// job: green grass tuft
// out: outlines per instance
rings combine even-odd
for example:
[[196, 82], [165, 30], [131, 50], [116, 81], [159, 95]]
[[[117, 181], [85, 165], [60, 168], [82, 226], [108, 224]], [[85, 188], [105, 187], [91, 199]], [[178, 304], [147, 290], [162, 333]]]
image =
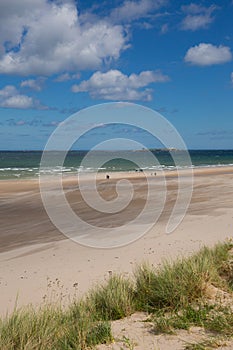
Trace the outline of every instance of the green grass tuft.
[[155, 327], [155, 333], [166, 333], [173, 334], [178, 329], [183, 329], [188, 330], [192, 326], [198, 326], [203, 327], [206, 331], [227, 336], [233, 336], [233, 312], [230, 306], [213, 305], [205, 304], [200, 304], [194, 306], [190, 305], [183, 309], [178, 311], [174, 311], [169, 313], [156, 313], [153, 318], [154, 323]]
[[229, 254], [229, 243], [216, 245], [213, 249], [204, 247], [199, 253], [185, 259], [179, 259], [174, 262], [165, 261], [163, 265], [158, 269], [145, 264], [138, 267], [135, 272], [136, 288], [136, 297], [137, 307], [141, 310], [153, 312], [162, 308], [169, 309], [178, 309], [186, 306], [202, 298], [205, 294], [207, 284], [212, 283], [218, 286], [223, 286], [225, 282], [220, 275], [221, 270], [228, 258]]
[[31, 308], [22, 309], [14, 312], [11, 316], [6, 319], [1, 321], [0, 326], [0, 346], [1, 350], [31, 350], [35, 349], [46, 350], [54, 349], [59, 350], [72, 350], [70, 349], [82, 350], [99, 343], [111, 342], [112, 338], [110, 324], [105, 321], [96, 321], [94, 317], [87, 313], [85, 308], [80, 303], [78, 317], [69, 309], [64, 311], [58, 308], [53, 307], [40, 309], [36, 311]]
[[134, 290], [132, 282], [128, 279], [122, 277], [122, 276], [113, 275], [109, 279], [105, 284], [98, 286], [89, 292], [86, 299], [86, 302], [89, 308], [93, 310], [93, 311], [99, 319], [110, 320], [115, 320], [131, 315], [135, 311], [134, 300]]

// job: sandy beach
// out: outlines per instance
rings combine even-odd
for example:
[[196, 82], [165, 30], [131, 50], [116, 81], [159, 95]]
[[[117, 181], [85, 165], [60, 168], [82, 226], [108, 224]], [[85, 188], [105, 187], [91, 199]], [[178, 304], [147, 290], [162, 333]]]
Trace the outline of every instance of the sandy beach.
[[[233, 237], [233, 167], [216, 167], [194, 169], [194, 187], [192, 200], [187, 213], [179, 227], [171, 234], [166, 234], [165, 229], [167, 221], [176, 198], [177, 181], [175, 173], [169, 172], [166, 175], [168, 193], [165, 207], [156, 225], [144, 236], [133, 243], [120, 248], [110, 249], [95, 249], [82, 246], [68, 239], [58, 231], [50, 221], [42, 205], [38, 183], [36, 180], [5, 180], [0, 182], [0, 206], [1, 210], [0, 225], [0, 316], [12, 311], [16, 304], [22, 306], [31, 303], [36, 306], [40, 304], [45, 300], [63, 300], [64, 304], [75, 296], [80, 296], [96, 283], [108, 278], [110, 271], [121, 273], [125, 275], [131, 274], [135, 264], [147, 260], [155, 265], [161, 263], [164, 258], [174, 258], [181, 255], [187, 256], [204, 245], [212, 246], [216, 242]], [[137, 190], [132, 204], [127, 211], [115, 217], [101, 213], [97, 215], [81, 201], [76, 178], [65, 178], [64, 185], [68, 200], [74, 211], [77, 210], [84, 219], [96, 225], [103, 223], [106, 228], [118, 223], [124, 224], [130, 215], [136, 216], [144, 202], [142, 193], [145, 189], [145, 179], [141, 173], [113, 173], [107, 181], [104, 173], [99, 174], [98, 184], [104, 198], [108, 200], [114, 198], [116, 180], [128, 178], [134, 185]], [[183, 181], [187, 175], [189, 170], [183, 170]], [[159, 182], [159, 173], [153, 180]]]

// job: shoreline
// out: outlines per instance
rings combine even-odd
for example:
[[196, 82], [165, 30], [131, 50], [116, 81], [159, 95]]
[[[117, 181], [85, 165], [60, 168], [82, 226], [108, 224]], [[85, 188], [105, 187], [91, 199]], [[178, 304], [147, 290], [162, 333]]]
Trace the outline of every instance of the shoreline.
[[[213, 171], [216, 172], [222, 172], [226, 171], [228, 173], [233, 171], [233, 164], [227, 164], [225, 165], [216, 165], [198, 166], [179, 168], [174, 168], [154, 169], [148, 170], [148, 169], [141, 171], [130, 170], [122, 171], [109, 171], [105, 170], [100, 172], [82, 172], [70, 173], [64, 172], [62, 175], [64, 179], [77, 179], [78, 176], [83, 177], [88, 177], [94, 174], [97, 174], [97, 177], [100, 178], [107, 174], [109, 174], [117, 178], [124, 175], [127, 177], [136, 177], [143, 176], [144, 173], [148, 175], [154, 176], [154, 172], [158, 174], [163, 173], [166, 175], [177, 173], [177, 169], [181, 173], [193, 172], [194, 173], [202, 173], [206, 172], [209, 173]], [[39, 175], [35, 177], [7, 178], [0, 179], [0, 184], [6, 182], [28, 182], [26, 181], [35, 182], [39, 182]], [[54, 176], [56, 177], [56, 174], [48, 175], [48, 178]]]
[[[233, 167], [204, 169], [194, 169], [194, 188], [192, 202], [184, 219], [177, 229], [171, 234], [165, 234], [165, 228], [170, 211], [174, 204], [176, 192], [176, 172], [171, 176], [170, 172], [167, 173], [168, 195], [165, 209], [156, 225], [143, 237], [128, 245], [121, 248], [107, 249], [88, 248], [73, 242], [60, 234], [49, 220], [40, 202], [40, 194], [37, 180], [0, 181], [1, 208], [2, 212], [0, 230], [0, 291], [1, 295], [0, 314], [4, 315], [13, 310], [16, 300], [19, 307], [31, 303], [36, 306], [43, 302], [45, 295], [49, 298], [49, 294], [55, 293], [58, 299], [62, 293], [64, 303], [75, 295], [80, 296], [96, 283], [108, 278], [110, 272], [122, 273], [126, 276], [132, 274], [133, 266], [145, 260], [158, 266], [164, 258], [173, 259], [179, 256], [187, 256], [198, 250], [204, 245], [212, 246], [217, 242], [233, 237]], [[107, 195], [112, 195], [115, 181], [123, 177], [131, 180], [138, 189], [138, 196], [142, 196], [144, 173], [117, 173], [113, 172], [109, 180], [106, 180], [104, 174], [100, 173], [99, 183], [104, 185]], [[77, 184], [77, 177], [71, 178], [64, 177], [64, 187], [72, 192], [68, 192], [70, 202], [77, 201], [77, 192], [73, 191]], [[190, 174], [187, 170], [183, 170], [181, 180]], [[156, 184], [159, 179], [159, 174], [152, 177]], [[92, 218], [92, 214], [82, 207], [87, 216]], [[48, 280], [52, 282], [55, 292], [48, 285]], [[56, 287], [56, 278], [63, 287]], [[97, 220], [109, 222], [101, 217]]]
[[[73, 172], [69, 172], [63, 171], [62, 176], [66, 178], [77, 176], [90, 176], [97, 173], [99, 175], [108, 173], [113, 175], [114, 174], [133, 174], [148, 173], [159, 173], [163, 172], [168, 174], [178, 171], [182, 172], [187, 171], [204, 171], [210, 169], [233, 169], [233, 164], [214, 164], [212, 165], [194, 165], [190, 167], [180, 167], [180, 168], [165, 166], [161, 168], [143, 169], [141, 171], [135, 169], [133, 170], [118, 170], [114, 171], [105, 169], [107, 170], [98, 171], [97, 169], [94, 171], [79, 171], [77, 170]], [[28, 176], [30, 175], [24, 177], [18, 176], [6, 178], [0, 178], [0, 182], [5, 181], [38, 181], [40, 177], [39, 173], [33, 176]], [[47, 176], [56, 176], [56, 172], [52, 173]], [[45, 174], [41, 177], [46, 176]]]

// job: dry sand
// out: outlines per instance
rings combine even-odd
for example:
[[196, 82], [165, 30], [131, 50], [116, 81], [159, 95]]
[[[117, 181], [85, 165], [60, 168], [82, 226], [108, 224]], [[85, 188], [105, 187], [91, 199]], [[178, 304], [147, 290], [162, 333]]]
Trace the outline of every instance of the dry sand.
[[[218, 167], [220, 168], [194, 169], [194, 189], [191, 204], [185, 217], [177, 229], [171, 234], [165, 234], [165, 227], [176, 198], [177, 181], [175, 172], [166, 173], [168, 193], [166, 205], [158, 223], [144, 237], [125, 247], [106, 250], [85, 247], [73, 242], [62, 235], [49, 220], [41, 202], [38, 184], [36, 180], [9, 181], [5, 180], [0, 182], [0, 207], [1, 211], [0, 224], [0, 316], [12, 311], [16, 303], [20, 306], [28, 304], [38, 305], [45, 299], [69, 301], [74, 296], [80, 296], [97, 282], [107, 279], [111, 271], [127, 275], [131, 273], [136, 264], [146, 260], [154, 264], [160, 264], [164, 258], [174, 258], [181, 255], [187, 256], [204, 245], [211, 246], [217, 242], [233, 236], [233, 167]], [[94, 224], [99, 225], [104, 222], [104, 226], [108, 227], [125, 222], [130, 215], [136, 216], [143, 204], [142, 193], [145, 189], [145, 179], [141, 173], [115, 173], [110, 175], [110, 180], [106, 180], [104, 174], [100, 174], [98, 182], [101, 194], [106, 199], [111, 199], [116, 196], [115, 183], [117, 179], [129, 178], [137, 189], [133, 203], [128, 211], [113, 219], [111, 215], [98, 214], [80, 202], [80, 195], [77, 189], [77, 179], [65, 178], [64, 185], [68, 199], [73, 209], [82, 214], [84, 219]], [[171, 347], [164, 346], [160, 349], [179, 349], [170, 343]], [[184, 182], [189, 170], [184, 170], [183, 175]], [[157, 349], [151, 346], [147, 345], [144, 349]], [[153, 181], [159, 181], [159, 173]], [[144, 348], [139, 346], [134, 349]]]

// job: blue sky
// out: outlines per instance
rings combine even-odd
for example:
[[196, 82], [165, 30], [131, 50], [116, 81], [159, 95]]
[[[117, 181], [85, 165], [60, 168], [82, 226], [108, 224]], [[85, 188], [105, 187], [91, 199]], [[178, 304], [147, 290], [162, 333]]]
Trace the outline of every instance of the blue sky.
[[[125, 0], [100, 1], [49, 0], [0, 0], [0, 149], [43, 149], [48, 138], [58, 125], [75, 112], [87, 107], [106, 102], [117, 101], [126, 101], [140, 104], [158, 111], [174, 125], [190, 149], [233, 149], [233, 1], [213, 1]], [[103, 132], [97, 128], [80, 141], [80, 148], [88, 149]], [[130, 138], [131, 130], [120, 125], [117, 135]], [[116, 134], [116, 128], [104, 128], [105, 136], [112, 137]], [[154, 146], [153, 142], [147, 141], [150, 147]]]

